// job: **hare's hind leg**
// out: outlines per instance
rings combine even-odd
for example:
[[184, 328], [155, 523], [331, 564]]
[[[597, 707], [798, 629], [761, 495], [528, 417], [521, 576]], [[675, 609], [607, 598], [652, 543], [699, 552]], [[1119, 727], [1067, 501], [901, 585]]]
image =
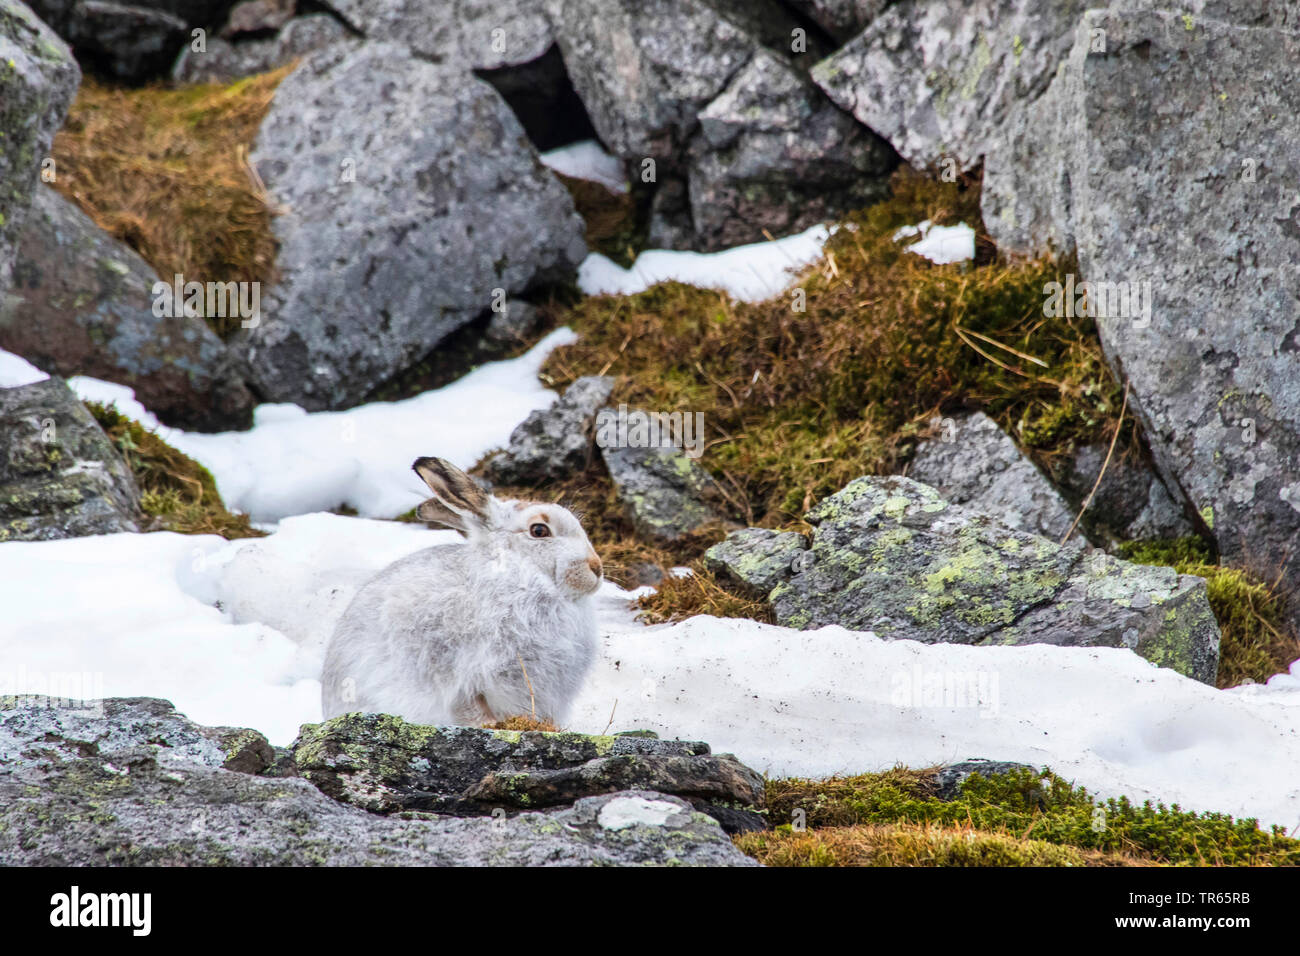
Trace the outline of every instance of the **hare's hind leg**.
[[495, 723], [498, 719], [489, 706], [483, 694], [480, 693], [471, 698], [463, 699], [453, 707], [453, 718], [456, 725], [476, 727], [491, 723]]

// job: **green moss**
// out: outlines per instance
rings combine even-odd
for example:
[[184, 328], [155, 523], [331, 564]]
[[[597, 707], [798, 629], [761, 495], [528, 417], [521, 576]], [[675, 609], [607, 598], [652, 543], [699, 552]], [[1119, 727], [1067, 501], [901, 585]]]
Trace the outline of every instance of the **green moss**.
[[1174, 805], [1134, 804], [1124, 797], [1102, 801], [1051, 773], [1022, 770], [986, 778], [976, 773], [966, 780], [954, 800], [937, 800], [934, 773], [902, 769], [823, 781], [792, 779], [767, 782], [768, 815], [774, 821], [793, 821], [799, 809], [809, 829], [891, 825], [966, 827], [984, 834], [1140, 858], [1148, 862], [1201, 865], [1300, 865], [1300, 840], [1289, 838], [1281, 827], [1261, 831], [1254, 819], [1236, 820], [1225, 814], [1187, 812]]

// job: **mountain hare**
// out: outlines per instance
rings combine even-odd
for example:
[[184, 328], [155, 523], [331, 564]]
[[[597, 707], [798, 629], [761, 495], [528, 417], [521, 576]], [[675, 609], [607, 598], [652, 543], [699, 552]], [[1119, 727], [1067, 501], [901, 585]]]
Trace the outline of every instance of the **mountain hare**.
[[602, 566], [576, 516], [559, 505], [499, 499], [485, 492], [466, 474], [441, 458], [420, 458], [412, 466], [435, 495], [416, 510], [419, 518], [461, 532], [466, 542], [430, 547], [393, 563], [363, 586], [340, 619], [327, 648], [322, 677], [322, 701], [325, 718], [356, 711], [389, 713], [415, 723], [476, 725], [522, 714], [561, 725], [596, 653], [597, 627], [590, 598], [600, 584]]

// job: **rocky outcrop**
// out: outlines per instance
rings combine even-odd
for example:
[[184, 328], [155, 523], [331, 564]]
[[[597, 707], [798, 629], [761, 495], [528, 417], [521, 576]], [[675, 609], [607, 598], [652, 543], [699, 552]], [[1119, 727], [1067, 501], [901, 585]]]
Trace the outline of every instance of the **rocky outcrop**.
[[1155, 464], [1176, 501], [1186, 501], [1226, 558], [1278, 569], [1300, 542], [1300, 268], [1300, 207], [1293, 186], [1300, 178], [1299, 26], [1274, 28], [1258, 4], [1220, 4], [1230, 22], [1186, 14], [1120, 9], [1087, 13], [1052, 85], [1001, 152], [990, 156], [983, 215], [1000, 246], [1029, 254], [1050, 245], [1077, 249], [1080, 277], [1092, 286], [1091, 303], [1109, 362], [1133, 388], [1132, 403], [1149, 439]]
[[689, 168], [690, 211], [696, 247], [710, 252], [772, 236], [788, 235], [884, 198], [887, 174], [897, 165], [897, 155], [885, 142], [830, 102], [803, 74], [773, 54], [759, 49], [725, 89], [698, 114], [699, 133], [691, 142]]
[[494, 482], [504, 484], [528, 484], [563, 478], [583, 469], [591, 456], [593, 431], [596, 414], [608, 399], [614, 385], [612, 377], [588, 376], [575, 380], [551, 407], [533, 412], [512, 432], [507, 449], [486, 461], [485, 468], [486, 476]]
[[140, 530], [139, 491], [127, 466], [89, 412], [62, 380], [53, 378], [36, 384], [0, 390], [0, 435], [4, 436], [3, 452], [0, 456], [0, 541], [44, 540]]
[[285, 66], [295, 59], [332, 45], [357, 45], [357, 41], [338, 20], [327, 14], [309, 14], [289, 20], [273, 37], [229, 40], [221, 37], [210, 37], [201, 51], [188, 46], [181, 53], [172, 69], [172, 79], [184, 83], [218, 82], [225, 83]]
[[330, 798], [303, 778], [261, 776], [230, 769], [230, 750], [256, 732], [198, 727], [164, 701], [137, 699], [79, 702], [0, 697], [0, 865], [189, 865], [756, 865], [735, 848], [715, 821], [678, 797], [643, 790], [615, 792], [581, 799], [562, 809], [464, 818], [411, 813], [407, 819], [371, 813]]
[[305, 725], [292, 749], [297, 771], [332, 798], [378, 813], [409, 811], [464, 815], [491, 814], [499, 809], [536, 809], [571, 804], [584, 797], [632, 789], [649, 790], [678, 796], [727, 823], [747, 820], [751, 829], [762, 821], [755, 813], [764, 803], [763, 778], [730, 755], [713, 755], [707, 743], [688, 741], [667, 741], [633, 735], [591, 736], [582, 734], [508, 731], [461, 727], [422, 727], [388, 715], [350, 714], [316, 725]]
[[[1098, 551], [1089, 553], [1016, 530], [973, 508], [949, 504], [934, 489], [907, 478], [860, 478], [817, 505], [805, 518], [815, 529], [810, 545], [801, 551], [791, 538], [777, 551], [771, 539], [760, 541], [762, 560], [791, 568], [767, 595], [778, 624], [804, 629], [836, 624], [893, 639], [984, 645], [1045, 643], [1066, 646], [1127, 647], [1155, 663], [1212, 685], [1217, 672], [1219, 632], [1207, 600], [1204, 580], [1163, 567], [1129, 564]], [[709, 551], [709, 561], [743, 580], [747, 550], [735, 537]]]
[[901, 0], [873, 18], [864, 31], [812, 70], [811, 77], [838, 104], [885, 139], [913, 166], [924, 168], [950, 159], [958, 170], [972, 169], [1002, 136], [1011, 116], [1043, 93], [1070, 45], [1074, 25], [1088, 4], [1085, 0], [980, 0], [960, 3], [937, 3], [926, 0]]
[[[317, 409], [343, 407], [360, 401], [372, 388], [426, 354], [447, 335], [534, 284], [568, 275], [584, 257], [583, 225], [566, 190], [540, 162], [517, 121], [490, 86], [461, 71], [418, 60], [396, 45], [367, 43], [354, 50], [331, 48], [314, 54], [282, 83], [261, 129], [253, 159], [273, 198], [287, 208], [275, 221], [280, 279], [264, 298], [264, 323], [242, 339], [257, 383], [268, 397]], [[329, 116], [328, 135], [322, 133], [321, 118]]]
[[234, 0], [133, 0], [129, 4], [111, 0], [33, 0], [32, 7], [75, 51], [79, 59], [100, 72], [121, 80], [136, 81], [147, 79], [164, 73], [182, 48], [191, 41], [193, 29], [207, 30], [214, 36]]
[[1007, 527], [1059, 541], [1073, 527], [1075, 514], [1057, 490], [996, 423], [984, 413], [978, 411], [945, 419], [939, 437], [920, 443], [908, 470], [909, 477], [935, 488], [950, 504], [968, 504], [997, 518]]
[[19, 0], [0, 0], [0, 185], [0, 296], [1, 306], [8, 291], [16, 244], [31, 198], [38, 185], [42, 162], [47, 158], [54, 135], [62, 123], [80, 82], [80, 71], [64, 43]]
[[108, 235], [77, 207], [50, 188], [40, 188], [19, 241], [10, 299], [0, 305], [0, 347], [20, 355], [50, 374], [94, 376], [134, 388], [137, 398], [166, 423], [187, 429], [212, 431], [250, 427], [254, 402], [225, 344], [198, 318], [182, 315], [155, 315], [152, 287], [160, 280], [149, 265], [130, 248]]

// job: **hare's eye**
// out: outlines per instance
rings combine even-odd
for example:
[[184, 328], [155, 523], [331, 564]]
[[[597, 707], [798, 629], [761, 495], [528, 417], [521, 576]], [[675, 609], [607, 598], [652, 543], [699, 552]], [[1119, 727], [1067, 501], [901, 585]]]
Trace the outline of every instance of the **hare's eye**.
[[529, 531], [531, 536], [535, 538], [544, 538], [550, 536], [551, 532], [547, 525], [539, 522], [531, 525]]

